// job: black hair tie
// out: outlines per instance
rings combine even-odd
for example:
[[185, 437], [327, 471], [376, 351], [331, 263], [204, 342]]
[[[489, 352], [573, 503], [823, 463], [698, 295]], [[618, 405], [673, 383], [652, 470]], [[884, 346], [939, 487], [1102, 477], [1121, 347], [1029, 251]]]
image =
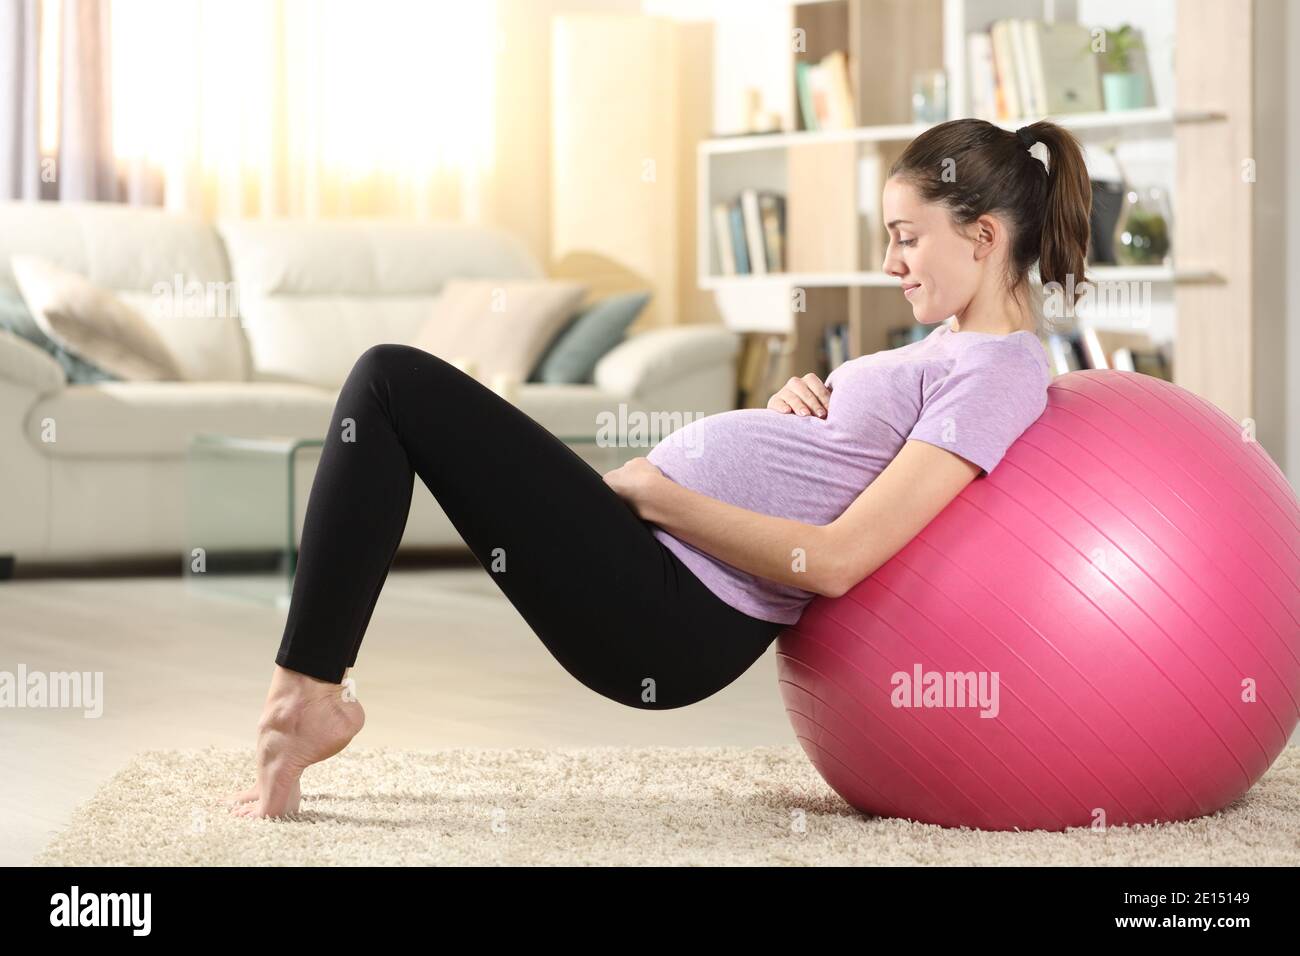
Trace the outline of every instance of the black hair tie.
[[1038, 141], [1033, 131], [1027, 126], [1016, 129], [1016, 135], [1022, 145], [1028, 149]]

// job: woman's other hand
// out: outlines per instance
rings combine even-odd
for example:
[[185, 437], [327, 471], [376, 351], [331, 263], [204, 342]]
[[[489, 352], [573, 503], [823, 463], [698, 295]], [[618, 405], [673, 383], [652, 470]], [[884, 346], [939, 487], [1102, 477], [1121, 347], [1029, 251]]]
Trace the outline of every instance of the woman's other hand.
[[618, 468], [603, 475], [604, 482], [623, 498], [638, 516], [647, 521], [648, 506], [654, 491], [665, 478], [662, 472], [644, 457], [636, 457], [628, 461]]
[[791, 377], [783, 388], [773, 395], [769, 400], [766, 408], [783, 413], [793, 413], [801, 416], [814, 415], [820, 418], [826, 418], [830, 397], [830, 388], [824, 384], [816, 374], [808, 373], [802, 377]]

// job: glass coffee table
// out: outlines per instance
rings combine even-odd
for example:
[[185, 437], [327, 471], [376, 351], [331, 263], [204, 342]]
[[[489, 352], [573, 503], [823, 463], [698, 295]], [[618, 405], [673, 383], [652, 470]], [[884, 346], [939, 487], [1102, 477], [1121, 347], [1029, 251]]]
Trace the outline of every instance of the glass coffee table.
[[186, 587], [198, 592], [287, 608], [310, 483], [324, 440], [287, 437], [250, 438], [215, 434], [198, 434], [191, 439], [186, 458], [186, 544], [184, 556]]
[[[293, 437], [245, 437], [206, 433], [193, 436], [187, 450], [184, 574], [186, 587], [195, 593], [288, 608], [308, 498], [324, 439]], [[561, 436], [563, 440], [600, 473], [612, 470], [631, 458], [646, 454], [649, 448], [599, 442], [592, 436]]]

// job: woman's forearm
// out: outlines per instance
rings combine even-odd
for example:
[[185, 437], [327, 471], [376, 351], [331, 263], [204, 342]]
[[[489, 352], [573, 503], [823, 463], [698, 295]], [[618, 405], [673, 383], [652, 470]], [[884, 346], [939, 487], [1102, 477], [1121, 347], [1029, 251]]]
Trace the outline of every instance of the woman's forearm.
[[663, 476], [641, 503], [641, 516], [681, 540], [741, 570], [762, 578], [797, 587], [819, 594], [837, 595], [843, 591], [840, 564], [831, 543], [829, 526], [813, 525], [750, 511], [692, 491]]

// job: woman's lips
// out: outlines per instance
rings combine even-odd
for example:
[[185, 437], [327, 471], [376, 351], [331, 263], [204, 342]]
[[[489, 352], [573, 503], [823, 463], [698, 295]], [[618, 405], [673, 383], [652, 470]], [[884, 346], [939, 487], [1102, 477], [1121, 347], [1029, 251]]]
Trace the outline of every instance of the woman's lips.
[[903, 294], [910, 299], [913, 293], [920, 288], [920, 284], [905, 284], [902, 286], [903, 290]]

